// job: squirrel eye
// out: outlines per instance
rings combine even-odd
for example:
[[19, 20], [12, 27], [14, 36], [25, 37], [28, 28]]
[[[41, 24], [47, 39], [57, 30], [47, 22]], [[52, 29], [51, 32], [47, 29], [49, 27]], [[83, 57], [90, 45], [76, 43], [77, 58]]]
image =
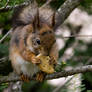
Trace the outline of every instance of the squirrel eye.
[[39, 39], [36, 39], [37, 44], [40, 45], [40, 43], [41, 43]]

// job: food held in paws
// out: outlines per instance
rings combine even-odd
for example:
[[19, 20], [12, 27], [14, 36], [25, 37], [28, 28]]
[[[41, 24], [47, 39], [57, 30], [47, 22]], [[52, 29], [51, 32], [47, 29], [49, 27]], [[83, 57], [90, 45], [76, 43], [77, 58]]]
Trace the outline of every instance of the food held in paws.
[[38, 66], [40, 69], [42, 71], [49, 74], [54, 73], [54, 69], [53, 65], [51, 65], [49, 64], [50, 58], [49, 56], [44, 56], [40, 54], [40, 55], [37, 56], [37, 58], [41, 60], [41, 62]]

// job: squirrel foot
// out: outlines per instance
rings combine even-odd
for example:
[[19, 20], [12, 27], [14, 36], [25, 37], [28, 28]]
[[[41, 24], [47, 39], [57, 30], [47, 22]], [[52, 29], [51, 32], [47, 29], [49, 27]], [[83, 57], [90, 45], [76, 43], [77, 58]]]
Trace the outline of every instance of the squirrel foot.
[[21, 74], [21, 80], [25, 82], [29, 82], [30, 80], [30, 78], [26, 75]]
[[44, 76], [45, 77], [43, 72], [39, 72], [38, 74], [37, 72], [36, 79], [37, 81], [42, 82], [44, 80]]

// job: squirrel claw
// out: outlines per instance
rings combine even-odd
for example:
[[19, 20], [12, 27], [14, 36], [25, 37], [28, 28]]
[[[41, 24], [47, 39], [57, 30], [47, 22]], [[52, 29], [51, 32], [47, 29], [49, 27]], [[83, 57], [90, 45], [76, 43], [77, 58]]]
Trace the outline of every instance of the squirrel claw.
[[36, 80], [40, 82], [42, 82], [44, 79], [44, 74], [41, 72], [36, 75]]
[[29, 82], [30, 80], [30, 79], [27, 75], [23, 75], [22, 73], [21, 78], [21, 80], [25, 82]]
[[50, 57], [50, 61], [49, 64], [52, 65], [56, 65], [57, 63], [54, 57]]

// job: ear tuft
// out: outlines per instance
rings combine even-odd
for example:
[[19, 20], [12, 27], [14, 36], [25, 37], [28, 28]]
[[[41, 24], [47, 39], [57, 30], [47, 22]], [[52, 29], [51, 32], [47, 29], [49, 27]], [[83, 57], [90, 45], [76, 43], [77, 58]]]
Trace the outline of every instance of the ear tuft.
[[52, 16], [51, 23], [51, 24], [52, 29], [55, 25], [55, 13], [56, 15], [55, 11]]
[[33, 28], [36, 29], [40, 27], [40, 23], [39, 16], [39, 9], [37, 7], [37, 12], [34, 18], [33, 23]]

